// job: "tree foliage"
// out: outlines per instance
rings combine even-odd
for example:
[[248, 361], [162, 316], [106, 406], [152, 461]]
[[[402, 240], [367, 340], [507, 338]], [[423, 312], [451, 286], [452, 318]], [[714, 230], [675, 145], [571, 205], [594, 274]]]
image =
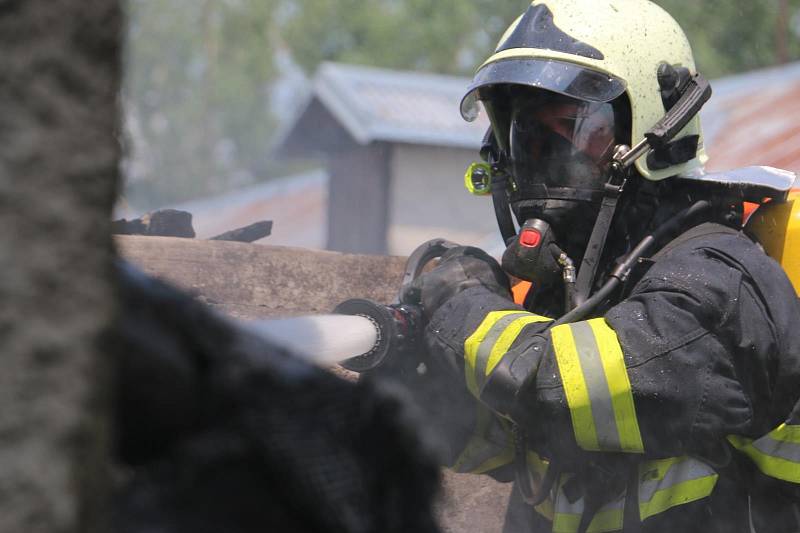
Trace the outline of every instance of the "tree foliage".
[[780, 29], [785, 32], [788, 55], [786, 59], [800, 59], [800, 45], [798, 41], [797, 28], [800, 0], [787, 1], [789, 18], [785, 18], [779, 11], [780, 0], [761, 1], [729, 0], [706, 0], [699, 2], [684, 0], [654, 0], [675, 18], [687, 33], [695, 54], [699, 69], [711, 78], [756, 69], [775, 64], [779, 61], [777, 37]]
[[[336, 61], [452, 73], [468, 73], [486, 56], [505, 28], [530, 2], [517, 0], [503, 2], [438, 0], [293, 0], [282, 33], [295, 59], [309, 73], [322, 61]], [[778, 7], [781, 0], [758, 2], [747, 0], [654, 0], [672, 14], [687, 32], [701, 66], [712, 77], [763, 67], [776, 63], [776, 31], [781, 24], [788, 31], [789, 26], [800, 24], [797, 17], [781, 18]], [[800, 58], [800, 47], [797, 34], [787, 31], [788, 50], [790, 58]], [[800, 0], [788, 0], [789, 14], [798, 13]]]
[[267, 83], [273, 79], [275, 71], [270, 36], [275, 5], [269, 0], [131, 0], [127, 78], [124, 100], [127, 111], [131, 158], [129, 200], [134, 203], [151, 205], [213, 192], [248, 179], [248, 174], [258, 173], [265, 165], [264, 147], [274, 124], [268, 110]]
[[310, 74], [321, 61], [336, 61], [404, 69], [413, 69], [449, 73], [463, 73], [471, 71], [497, 41], [508, 24], [525, 9], [529, 1], [513, 0], [505, 2], [442, 0], [294, 0], [281, 32], [297, 62]]
[[[266, 155], [277, 122], [270, 115], [270, 89], [277, 75], [275, 64], [277, 49], [286, 52], [310, 77], [322, 61], [335, 61], [394, 68], [467, 75], [488, 55], [507, 26], [524, 11], [530, 0], [241, 0], [129, 0], [130, 26], [128, 74], [125, 96], [133, 154], [128, 174], [136, 178], [128, 188], [129, 200], [144, 206], [211, 193], [237, 184], [268, 177], [274, 170]], [[746, 0], [654, 0], [673, 15], [688, 33], [701, 70], [710, 78], [776, 64], [779, 28], [785, 30], [788, 59], [800, 58], [800, 0], [772, 0], [763, 3]], [[788, 15], [778, 9], [782, 1], [788, 6]]]

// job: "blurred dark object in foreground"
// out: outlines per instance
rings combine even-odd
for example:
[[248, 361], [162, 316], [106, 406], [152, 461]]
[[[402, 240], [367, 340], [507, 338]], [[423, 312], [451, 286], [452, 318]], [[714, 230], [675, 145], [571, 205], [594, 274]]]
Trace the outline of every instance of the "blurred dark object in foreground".
[[118, 460], [130, 467], [130, 476], [116, 497], [114, 530], [122, 533], [237, 532], [437, 532], [431, 507], [440, 475], [413, 432], [401, 404], [367, 384], [348, 383], [290, 356], [286, 351], [244, 331], [181, 292], [124, 265], [119, 269], [123, 312], [111, 340], [115, 353], [121, 354], [117, 386]]
[[165, 209], [146, 214], [134, 220], [119, 219], [112, 222], [112, 233], [122, 235], [137, 235], [194, 238], [195, 234], [192, 224], [192, 213], [171, 209]]

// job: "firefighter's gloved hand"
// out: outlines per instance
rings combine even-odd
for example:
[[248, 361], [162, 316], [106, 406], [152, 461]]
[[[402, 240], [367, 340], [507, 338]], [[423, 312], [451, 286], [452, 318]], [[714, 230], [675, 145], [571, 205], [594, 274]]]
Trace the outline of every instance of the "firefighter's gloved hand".
[[479, 248], [462, 246], [451, 249], [443, 255], [438, 265], [430, 271], [419, 276], [401, 295], [401, 303], [421, 305], [428, 320], [446, 301], [465, 290], [476, 286], [483, 286], [496, 294], [506, 297], [510, 295], [509, 279], [496, 260]]

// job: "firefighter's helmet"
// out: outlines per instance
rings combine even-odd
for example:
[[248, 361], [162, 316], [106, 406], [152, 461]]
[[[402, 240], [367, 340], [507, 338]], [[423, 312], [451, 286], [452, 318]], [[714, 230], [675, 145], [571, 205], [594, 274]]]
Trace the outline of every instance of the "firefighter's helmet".
[[[694, 75], [695, 65], [691, 48], [685, 34], [672, 17], [656, 4], [646, 0], [535, 0], [524, 14], [513, 23], [502, 37], [494, 54], [480, 66], [462, 104], [462, 114], [466, 120], [475, 120], [481, 99], [487, 108], [500, 145], [510, 126], [488, 108], [512, 97], [508, 93], [498, 94], [492, 88], [535, 88], [585, 102], [582, 109], [570, 111], [579, 118], [594, 112], [609, 113], [608, 104], [628, 97], [630, 139], [620, 139], [630, 145], [637, 143], [666, 114], [665, 77], [683, 69]], [[684, 174], [701, 167], [707, 159], [703, 146], [699, 118], [695, 117], [674, 139], [679, 143], [683, 139], [692, 139], [681, 147], [682, 159], [664, 162], [644, 157], [637, 160], [637, 169], [642, 176], [651, 180], [659, 180], [678, 174]]]

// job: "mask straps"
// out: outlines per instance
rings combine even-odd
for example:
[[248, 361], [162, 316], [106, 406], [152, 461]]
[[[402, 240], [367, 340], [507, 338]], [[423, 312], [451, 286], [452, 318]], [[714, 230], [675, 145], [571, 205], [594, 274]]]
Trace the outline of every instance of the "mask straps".
[[567, 312], [581, 304], [589, 297], [597, 272], [598, 267], [621, 194], [623, 193], [626, 181], [625, 171], [616, 166], [612, 166], [611, 176], [609, 180], [604, 186], [604, 194], [599, 213], [594, 226], [578, 273], [575, 290], [575, 298]]
[[491, 193], [498, 226], [505, 245], [518, 234], [513, 220], [507, 194], [508, 180], [508, 175], [501, 161], [500, 151], [491, 126], [484, 136], [480, 153], [482, 158], [492, 166], [491, 179]]

